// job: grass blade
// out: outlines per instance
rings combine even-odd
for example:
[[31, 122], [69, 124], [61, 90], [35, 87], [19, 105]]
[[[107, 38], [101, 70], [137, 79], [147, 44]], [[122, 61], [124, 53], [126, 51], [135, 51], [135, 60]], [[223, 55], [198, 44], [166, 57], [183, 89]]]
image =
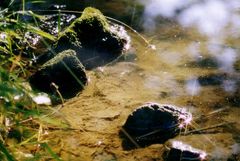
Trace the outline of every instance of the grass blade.
[[28, 25], [27, 27], [28, 31], [38, 34], [43, 37], [48, 38], [50, 40], [55, 41], [56, 39], [56, 37], [50, 34], [45, 32], [38, 28]]
[[63, 161], [57, 154], [52, 151], [52, 149], [48, 146], [49, 145], [45, 143], [41, 143], [41, 145], [53, 158], [58, 161]]
[[14, 158], [9, 152], [6, 148], [2, 143], [1, 141], [0, 143], [0, 150], [6, 157], [8, 161], [16, 161]]

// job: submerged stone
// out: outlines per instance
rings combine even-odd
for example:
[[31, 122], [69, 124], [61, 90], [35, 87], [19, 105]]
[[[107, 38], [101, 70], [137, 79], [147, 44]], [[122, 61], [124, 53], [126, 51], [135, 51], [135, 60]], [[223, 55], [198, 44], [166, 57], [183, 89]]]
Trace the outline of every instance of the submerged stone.
[[74, 21], [59, 37], [55, 50], [60, 51], [71, 48], [77, 52], [77, 56], [82, 62], [86, 69], [90, 69], [107, 64], [115, 59], [120, 56], [123, 52], [129, 48], [130, 38], [127, 34], [126, 30], [123, 27], [116, 24], [109, 23], [105, 17], [100, 11], [96, 9], [91, 7], [87, 7], [83, 12], [81, 16]]
[[183, 143], [179, 141], [172, 141], [169, 146], [167, 150], [165, 151], [164, 156], [165, 159], [163, 160], [170, 161], [201, 161], [206, 160], [206, 156], [207, 156], [206, 152], [202, 151], [203, 150], [196, 149], [192, 147], [189, 145]]
[[71, 50], [66, 50], [56, 55], [55, 57], [48, 61], [44, 64], [42, 66], [38, 71], [31, 76], [29, 80], [32, 87], [42, 92], [45, 92], [52, 95], [59, 96], [59, 94], [57, 94], [57, 89], [65, 99], [71, 98], [73, 97], [83, 89], [87, 82], [87, 78], [84, 67], [76, 56], [76, 55], [75, 51]]
[[214, 86], [221, 85], [225, 80], [229, 79], [226, 74], [211, 74], [204, 76], [200, 76], [198, 79], [200, 85], [203, 86], [207, 86], [211, 85]]
[[[162, 143], [171, 138], [179, 134], [182, 128], [186, 127], [190, 122], [192, 118], [192, 115], [184, 109], [171, 105], [163, 105], [155, 103], [148, 103], [136, 109], [127, 119], [127, 120], [123, 126], [123, 130], [130, 136], [123, 137], [132, 142], [135, 141], [139, 145], [144, 147], [149, 145], [158, 143]], [[133, 141], [130, 140], [133, 139]]]
[[238, 72], [240, 72], [240, 60], [237, 60], [234, 64], [234, 69]]

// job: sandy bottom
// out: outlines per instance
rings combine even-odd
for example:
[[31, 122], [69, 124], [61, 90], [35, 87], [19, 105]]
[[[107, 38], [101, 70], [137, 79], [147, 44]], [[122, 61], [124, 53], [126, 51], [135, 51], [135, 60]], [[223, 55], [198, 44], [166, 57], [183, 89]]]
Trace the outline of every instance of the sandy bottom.
[[[175, 42], [174, 47], [172, 43], [157, 43], [155, 51], [145, 47], [135, 51], [137, 54], [137, 60], [133, 62], [119, 62], [113, 65], [99, 68], [93, 71], [88, 71], [89, 83], [85, 90], [76, 97], [66, 102], [61, 110], [62, 116], [71, 126], [72, 130], [60, 130], [50, 131], [46, 138], [55, 152], [60, 155], [63, 160], [92, 160], [96, 161], [117, 160], [139, 160], [143, 161], [156, 160], [163, 160], [162, 156], [167, 147], [163, 144], [155, 144], [147, 147], [128, 150], [122, 145], [122, 140], [119, 136], [119, 131], [129, 115], [133, 110], [147, 102], [154, 102], [166, 104], [171, 104], [185, 108], [193, 114], [193, 119], [191, 125], [193, 130], [207, 128], [197, 133], [186, 135], [183, 132], [178, 136], [172, 139], [181, 141], [201, 150], [205, 151], [208, 155], [209, 160], [226, 160], [232, 157], [235, 153], [239, 155], [240, 131], [240, 109], [234, 98], [239, 97], [239, 87], [233, 92], [226, 92], [221, 83], [213, 83], [207, 79], [210, 85], [205, 85], [199, 81], [196, 84], [190, 82], [193, 80], [198, 80], [199, 77], [208, 78], [211, 74], [221, 75], [223, 72], [214, 67], [209, 68], [200, 66], [191, 66], [197, 63], [185, 50], [186, 42]], [[234, 80], [238, 81], [239, 76], [238, 72], [233, 74], [226, 74], [226, 79], [230, 77]]]

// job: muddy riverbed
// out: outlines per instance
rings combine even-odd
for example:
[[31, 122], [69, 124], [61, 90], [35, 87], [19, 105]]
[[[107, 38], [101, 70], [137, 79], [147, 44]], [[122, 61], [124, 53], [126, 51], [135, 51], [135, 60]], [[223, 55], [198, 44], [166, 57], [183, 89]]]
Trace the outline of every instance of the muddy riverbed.
[[[240, 73], [233, 68], [234, 62], [239, 59], [239, 43], [235, 37], [223, 43], [213, 41], [209, 42], [206, 37], [198, 33], [196, 29], [184, 28], [174, 21], [164, 19], [160, 19], [159, 23], [153, 33], [146, 33], [140, 30], [141, 34], [145, 37], [148, 43], [135, 33], [128, 29], [132, 42], [132, 48], [126, 53], [125, 58], [116, 62], [87, 72], [89, 79], [88, 85], [78, 96], [65, 102], [60, 111], [62, 118], [67, 121], [72, 130], [46, 130], [48, 134], [43, 136], [56, 153], [64, 160], [93, 160], [97, 161], [116, 160], [163, 160], [162, 155], [166, 147], [164, 144], [156, 144], [143, 148], [139, 148], [128, 150], [127, 145], [124, 145], [119, 135], [122, 126], [125, 122], [129, 114], [138, 107], [147, 102], [155, 102], [163, 104], [170, 104], [185, 108], [193, 114], [193, 119], [191, 125], [193, 130], [200, 130], [198, 133], [194, 133], [186, 135], [184, 130], [176, 137], [172, 139], [181, 141], [206, 152], [209, 160], [227, 160], [230, 158], [233, 160], [239, 158], [240, 148], [240, 121], [239, 117], [240, 113]], [[93, 4], [108, 15], [113, 16], [118, 14], [108, 14], [117, 7], [124, 15], [113, 17], [123, 20], [125, 15], [125, 23], [133, 23], [133, 26], [138, 26], [139, 19], [134, 19], [134, 10], [139, 14], [144, 10], [138, 11], [132, 4], [127, 7], [131, 14], [127, 14], [127, 10], [123, 7], [126, 2], [111, 1], [103, 5], [94, 2]], [[224, 63], [229, 61], [228, 56], [220, 53], [232, 53], [236, 53], [232, 64]], [[211, 55], [212, 50], [218, 50], [219, 56]], [[204, 128], [208, 130], [202, 130]]]
[[[98, 68], [92, 71], [88, 71], [89, 83], [85, 89], [79, 96], [67, 101], [61, 110], [64, 120], [65, 118], [74, 130], [58, 131], [49, 131], [47, 138], [54, 149], [64, 160], [162, 160], [162, 154], [164, 150], [164, 144], [156, 144], [144, 148], [129, 150], [122, 144], [122, 140], [119, 136], [119, 131], [129, 115], [133, 110], [147, 102], [155, 102], [165, 104], [171, 104], [185, 108], [193, 114], [192, 126], [196, 129], [200, 129], [217, 125], [223, 123], [227, 125], [184, 136], [184, 132], [172, 139], [182, 141], [202, 150], [206, 151], [210, 158], [215, 158], [215, 160], [227, 160], [234, 152], [234, 147], [238, 148], [239, 142], [240, 122], [238, 118], [240, 112], [237, 100], [239, 96], [238, 92], [233, 93], [224, 91], [223, 83], [232, 80], [239, 81], [239, 73], [228, 74], [221, 71], [214, 67], [202, 66], [191, 57], [191, 55], [186, 48], [192, 41], [185, 40], [155, 41], [152, 44], [156, 45], [156, 50], [142, 44], [142, 40], [133, 40], [134, 50], [132, 52], [136, 53], [136, 60], [131, 62], [123, 61], [107, 66]], [[208, 55], [204, 54], [202, 59], [207, 59]], [[209, 115], [209, 117], [202, 117], [202, 119], [196, 119], [205, 115]]]

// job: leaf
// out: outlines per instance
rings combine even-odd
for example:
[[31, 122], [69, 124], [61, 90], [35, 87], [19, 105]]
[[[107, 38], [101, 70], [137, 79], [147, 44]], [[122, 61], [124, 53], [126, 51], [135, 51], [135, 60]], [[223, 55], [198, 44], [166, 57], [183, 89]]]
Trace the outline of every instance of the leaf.
[[35, 33], [50, 40], [55, 41], [56, 39], [56, 37], [50, 34], [45, 32], [38, 28], [33, 26], [28, 25], [26, 26], [28, 30], [29, 31]]
[[11, 52], [4, 47], [0, 46], [0, 51], [5, 52], [3, 53], [9, 54]]
[[34, 118], [38, 118], [40, 122], [41, 121], [43, 123], [58, 127], [59, 128], [68, 128], [69, 126], [69, 124], [62, 118], [58, 118], [56, 117], [52, 118], [48, 116], [39, 116], [35, 117], [34, 115]]
[[35, 13], [30, 10], [31, 11], [27, 11], [31, 16], [39, 19], [44, 19], [46, 17]]

